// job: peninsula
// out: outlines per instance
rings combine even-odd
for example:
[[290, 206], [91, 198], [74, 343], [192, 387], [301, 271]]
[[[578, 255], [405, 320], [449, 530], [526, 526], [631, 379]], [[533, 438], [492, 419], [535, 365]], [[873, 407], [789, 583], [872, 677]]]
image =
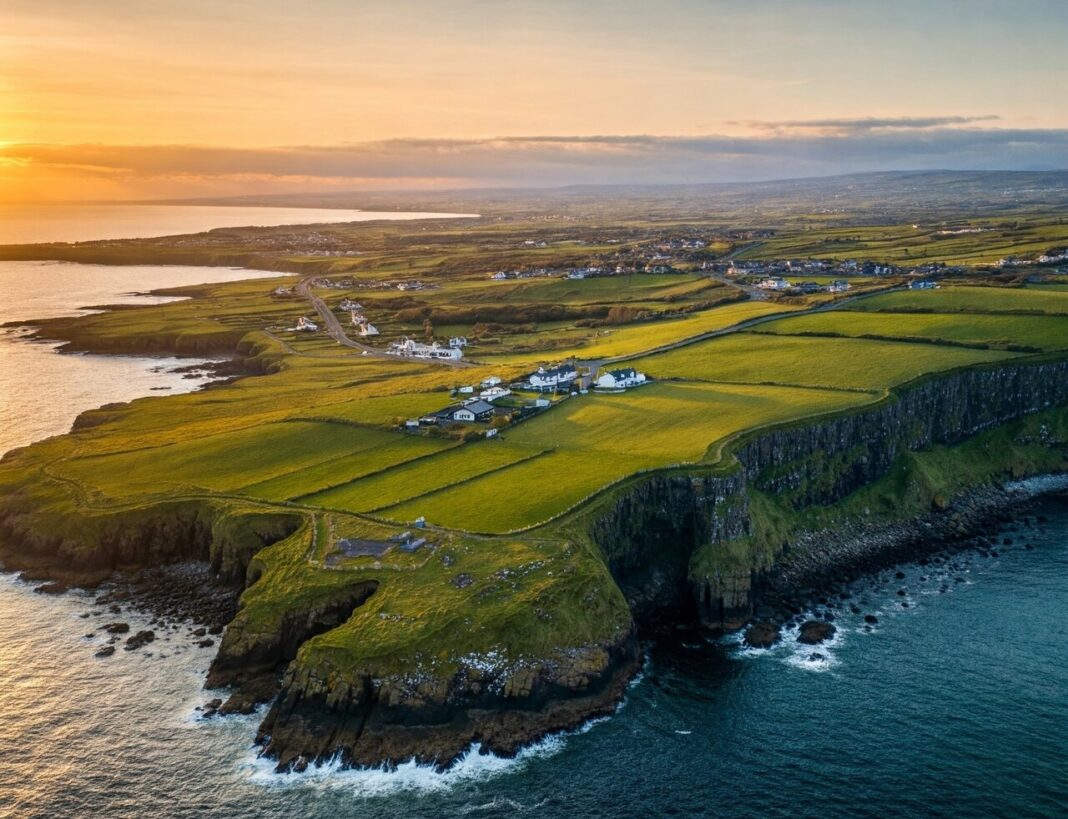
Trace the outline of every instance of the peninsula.
[[[278, 271], [279, 277], [167, 290], [183, 300], [27, 323], [72, 351], [226, 356], [225, 381], [202, 391], [101, 407], [80, 416], [70, 433], [9, 453], [0, 463], [0, 553], [6, 568], [56, 583], [93, 586], [118, 570], [204, 560], [217, 583], [240, 591], [240, 608], [225, 628], [206, 685], [229, 689], [222, 713], [267, 705], [257, 739], [282, 771], [334, 758], [355, 766], [421, 761], [446, 766], [474, 744], [501, 755], [615, 709], [642, 663], [642, 641], [666, 623], [720, 632], [751, 626], [753, 644], [770, 644], [807, 603], [859, 572], [970, 537], [1016, 495], [1009, 482], [1068, 469], [1068, 233], [1056, 184], [1013, 208], [972, 196], [977, 212], [934, 197], [917, 207], [908, 183], [883, 178], [877, 208], [857, 180], [842, 184], [842, 212], [813, 214], [810, 195], [770, 204], [756, 221], [747, 206], [730, 213], [717, 191], [614, 193], [610, 204], [576, 197], [414, 201], [413, 206], [484, 213], [477, 219], [218, 230], [186, 237], [0, 248], [0, 258], [246, 266]], [[984, 192], [1007, 184], [962, 175], [938, 186]]]

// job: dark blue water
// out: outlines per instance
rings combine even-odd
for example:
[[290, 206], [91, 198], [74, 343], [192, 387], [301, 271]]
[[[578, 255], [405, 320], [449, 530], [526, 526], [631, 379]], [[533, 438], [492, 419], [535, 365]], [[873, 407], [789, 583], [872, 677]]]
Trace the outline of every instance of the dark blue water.
[[837, 614], [838, 636], [827, 646], [799, 648], [791, 639], [766, 654], [690, 636], [652, 650], [647, 667], [618, 714], [575, 735], [551, 740], [514, 762], [474, 756], [445, 777], [410, 765], [397, 773], [318, 771], [306, 776], [275, 776], [249, 745], [255, 718], [203, 722], [192, 708], [206, 697], [198, 688], [212, 651], [191, 648], [179, 638], [156, 643], [153, 656], [124, 655], [96, 661], [79, 614], [93, 609], [86, 597], [43, 598], [10, 579], [0, 585], [0, 674], [0, 811], [17, 815], [430, 817], [879, 816], [1068, 816], [1068, 501], [1047, 499], [1036, 511], [1050, 520], [1010, 535], [1017, 540], [994, 557], [960, 554], [949, 567], [904, 567], [904, 581], [890, 573], [854, 585], [852, 601], [881, 620], [871, 633], [846, 607]]

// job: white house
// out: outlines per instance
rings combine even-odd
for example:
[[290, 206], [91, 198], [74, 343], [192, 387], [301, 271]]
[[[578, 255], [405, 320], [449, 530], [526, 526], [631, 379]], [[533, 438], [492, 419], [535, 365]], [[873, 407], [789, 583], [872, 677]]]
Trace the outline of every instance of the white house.
[[449, 346], [452, 348], [459, 348], [466, 347], [468, 344], [466, 337], [452, 337], [449, 341]]
[[388, 351], [391, 354], [401, 356], [445, 360], [461, 360], [463, 355], [461, 350], [457, 348], [442, 347], [436, 342], [429, 344], [418, 343], [406, 337], [399, 341], [392, 342]]
[[459, 387], [458, 392], [462, 394], [474, 394], [474, 386], [466, 385]]
[[338, 308], [342, 311], [346, 311], [350, 312], [355, 311], [361, 311], [364, 307], [359, 303], [348, 298], [344, 298], [340, 303]]
[[303, 316], [298, 319], [295, 330], [298, 331], [314, 332], [318, 330], [318, 326], [314, 322]]
[[547, 398], [536, 398], [534, 404], [536, 408], [547, 408], [551, 406], [551, 401]]
[[770, 276], [761, 281], [758, 285], [759, 288], [769, 290], [784, 290], [791, 287], [791, 283], [786, 278], [775, 276]]
[[481, 386], [484, 388], [492, 387], [500, 385], [502, 383], [502, 379], [497, 376], [491, 376], [481, 381]]
[[541, 390], [549, 390], [568, 387], [578, 376], [576, 368], [569, 364], [563, 364], [551, 368], [539, 367], [537, 371], [529, 376], [529, 382], [534, 389]]
[[917, 290], [930, 289], [935, 289], [937, 286], [936, 282], [929, 280], [914, 280], [909, 283], [909, 289]]
[[851, 287], [850, 283], [845, 280], [834, 280], [827, 287], [828, 292], [843, 292], [848, 291]]
[[511, 395], [511, 391], [506, 388], [498, 386], [494, 386], [480, 392], [479, 397], [486, 401], [492, 401]]
[[632, 368], [627, 368], [603, 372], [597, 379], [596, 383], [597, 387], [605, 389], [623, 389], [645, 383], [646, 379], [645, 374]]

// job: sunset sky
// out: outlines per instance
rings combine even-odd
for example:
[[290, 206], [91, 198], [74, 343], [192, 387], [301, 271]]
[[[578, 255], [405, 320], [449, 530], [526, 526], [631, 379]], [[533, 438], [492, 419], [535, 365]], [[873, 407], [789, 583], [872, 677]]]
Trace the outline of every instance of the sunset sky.
[[529, 0], [418, 2], [414, 0], [314, 0], [308, 1], [0, 0], [0, 201], [133, 198], [300, 191], [619, 182], [731, 181], [903, 168], [1068, 168], [1068, 4], [1062, 0], [662, 0], [658, 2]]

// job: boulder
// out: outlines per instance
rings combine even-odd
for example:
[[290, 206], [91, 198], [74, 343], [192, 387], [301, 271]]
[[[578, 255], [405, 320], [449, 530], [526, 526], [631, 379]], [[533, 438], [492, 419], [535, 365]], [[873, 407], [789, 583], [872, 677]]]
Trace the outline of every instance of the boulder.
[[809, 645], [819, 644], [829, 639], [835, 634], [836, 630], [834, 625], [825, 621], [813, 620], [809, 620], [802, 624], [797, 639], [798, 642]]
[[155, 633], [150, 630], [142, 630], [128, 639], [124, 648], [128, 651], [136, 650], [141, 648], [151, 642], [155, 639]]
[[780, 628], [776, 623], [768, 621], [762, 621], [750, 625], [744, 634], [743, 641], [748, 647], [767, 649], [780, 640]]

